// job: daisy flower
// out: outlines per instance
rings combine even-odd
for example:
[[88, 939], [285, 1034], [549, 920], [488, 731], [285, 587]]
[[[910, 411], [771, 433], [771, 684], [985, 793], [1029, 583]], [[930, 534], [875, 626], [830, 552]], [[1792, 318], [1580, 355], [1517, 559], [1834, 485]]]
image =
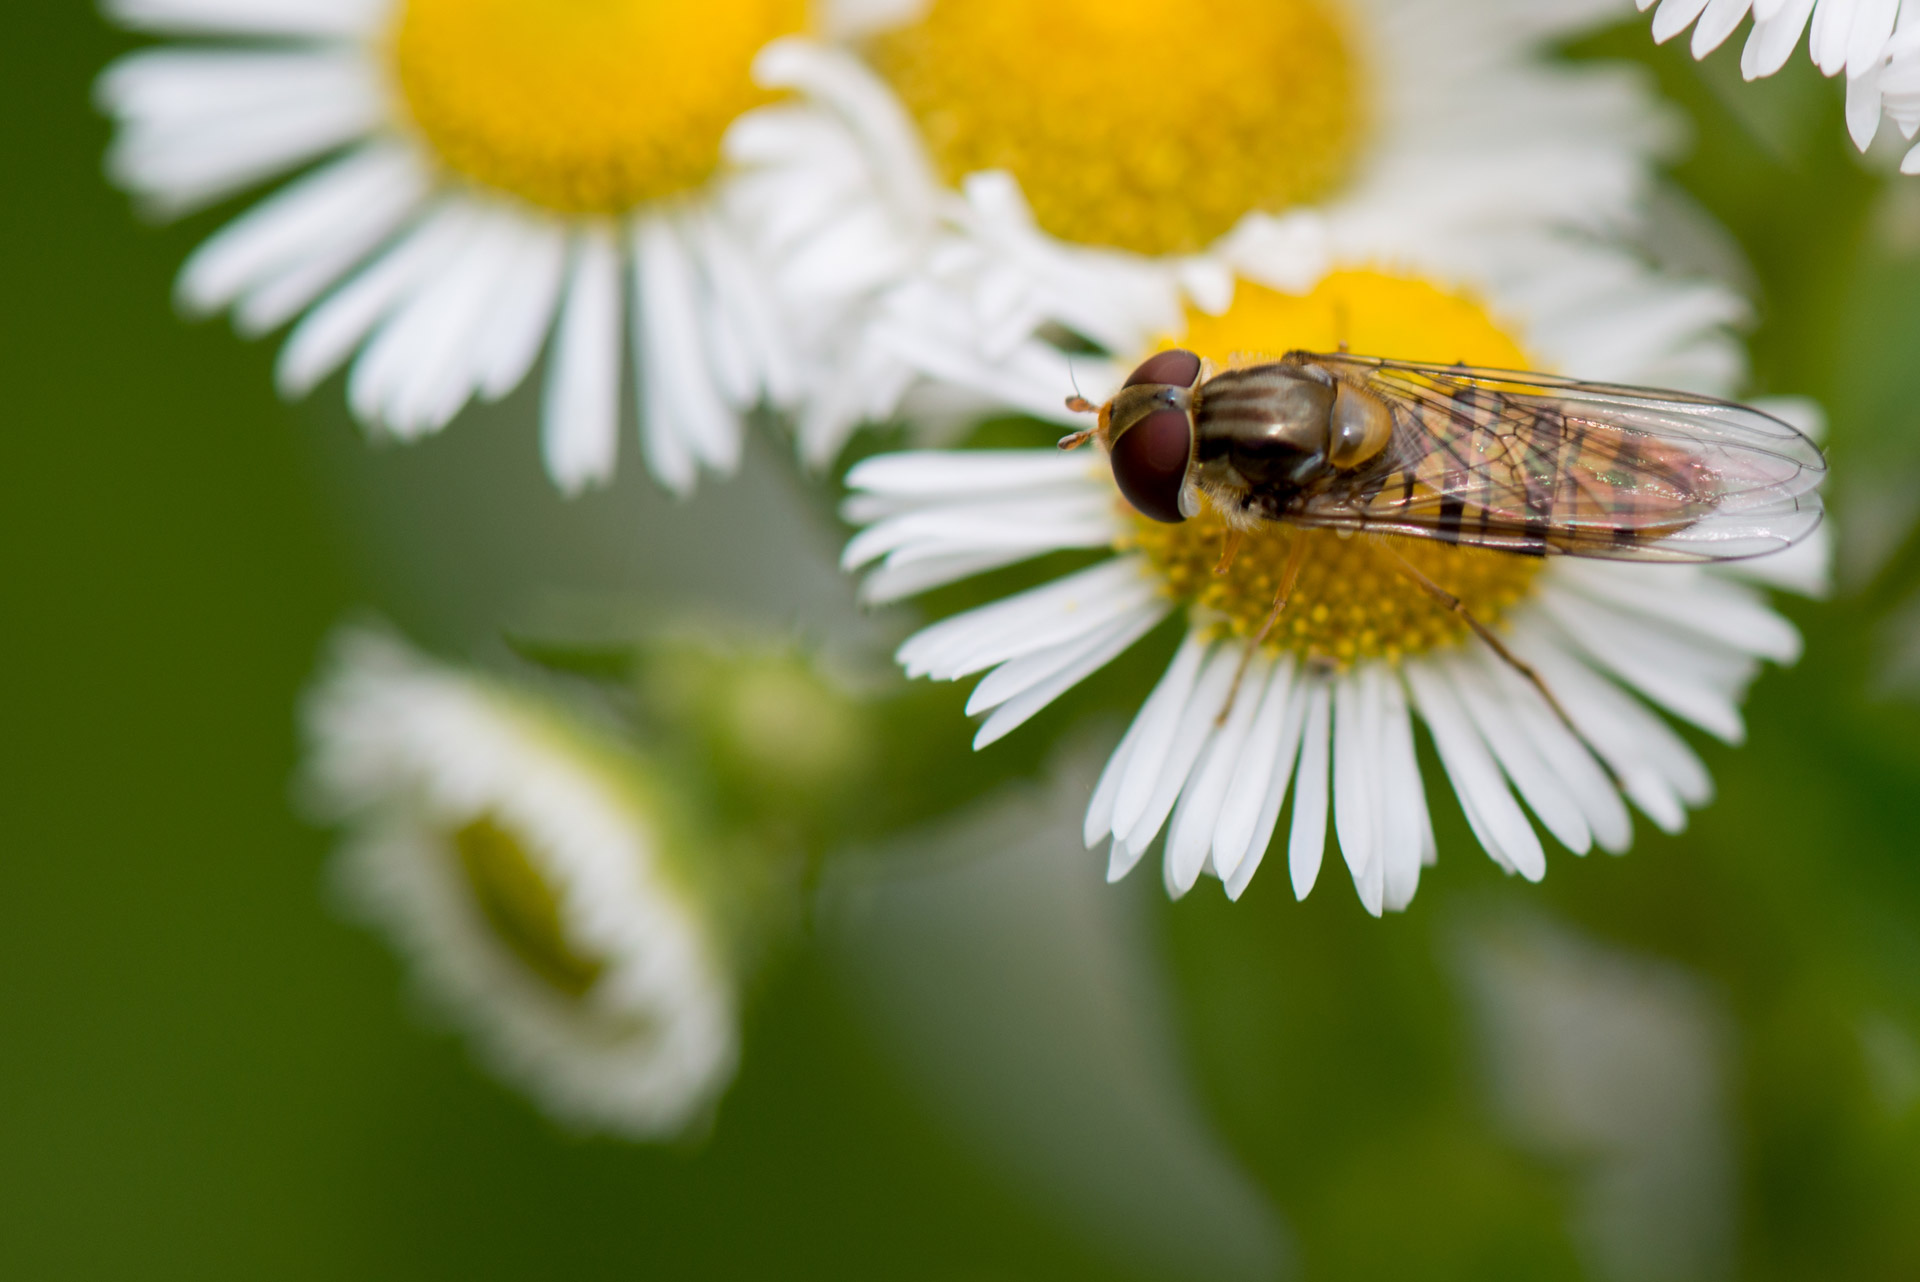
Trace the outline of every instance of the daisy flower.
[[335, 871], [353, 906], [401, 944], [427, 997], [470, 1035], [489, 1066], [569, 1126], [639, 1138], [669, 1136], [702, 1121], [734, 1072], [738, 1039], [734, 987], [709, 916], [684, 875], [686, 841], [642, 767], [533, 695], [429, 661], [380, 633], [345, 633], [306, 706], [307, 788], [320, 812], [349, 826]]
[[[1227, 574], [1214, 574], [1226, 527], [1211, 509], [1177, 525], [1148, 521], [1119, 500], [1105, 459], [1038, 450], [883, 454], [853, 468], [845, 516], [863, 526], [844, 552], [849, 568], [869, 567], [866, 597], [885, 603], [1038, 555], [1073, 550], [1097, 554], [1093, 564], [1056, 580], [931, 625], [904, 642], [896, 657], [910, 675], [952, 680], [984, 672], [967, 709], [985, 716], [974, 745], [994, 743], [1172, 617], [1184, 634], [1171, 663], [1112, 755], [1086, 811], [1086, 843], [1110, 840], [1109, 877], [1120, 878], [1164, 835], [1163, 877], [1176, 896], [1211, 871], [1237, 899], [1260, 865], [1292, 797], [1284, 844], [1295, 894], [1305, 897], [1318, 879], [1329, 824], [1367, 911], [1405, 908], [1436, 849], [1415, 743], [1415, 720], [1423, 723], [1475, 835], [1501, 868], [1538, 880], [1546, 850], [1526, 810], [1566, 849], [1624, 851], [1632, 838], [1628, 801], [1664, 830], [1677, 831], [1712, 789], [1699, 757], [1648, 704], [1732, 743], [1743, 736], [1739, 700], [1762, 660], [1793, 661], [1799, 637], [1752, 584], [1765, 581], [1817, 592], [1825, 580], [1825, 547], [1817, 536], [1779, 555], [1717, 565], [1649, 565], [1519, 556], [1413, 539], [1380, 540], [1269, 526], [1247, 534]], [[1684, 289], [1635, 302], [1618, 281], [1573, 258], [1524, 290], [1471, 294], [1456, 284], [1370, 268], [1338, 270], [1297, 295], [1243, 282], [1221, 316], [1189, 310], [1180, 343], [1205, 355], [1336, 348], [1508, 368], [1578, 368], [1587, 345], [1599, 348], [1610, 377], [1632, 378], [1635, 348], [1693, 325], [1707, 347], [1730, 345]], [[1397, 570], [1396, 556], [1454, 595], [1542, 677], [1578, 733], [1573, 733], [1536, 689]], [[1305, 540], [1304, 567], [1278, 626], [1235, 688], [1236, 674], [1297, 540]]]
[[1064, 382], [1064, 356], [1046, 341], [1063, 329], [1110, 352], [1134, 352], [1178, 328], [1185, 307], [1216, 315], [1230, 304], [1236, 276], [1284, 289], [1306, 289], [1335, 261], [1394, 258], [1416, 242], [1503, 236], [1517, 229], [1604, 232], [1630, 224], [1669, 124], [1632, 68], [1548, 65], [1544, 45], [1614, 14], [1605, 0], [1198, 0], [1175, 13], [1141, 0], [904, 0], [872, 6], [859, 33], [832, 47], [791, 39], [770, 45], [756, 65], [762, 84], [796, 91], [796, 100], [753, 112], [728, 137], [729, 154], [742, 170], [739, 208], [788, 296], [816, 333], [801, 411], [803, 448], [830, 458], [856, 425], [927, 397], [1002, 403], [1057, 418], [1059, 399], [1017, 400], [1033, 381]]
[[[1739, 64], [1746, 80], [1767, 77], [1782, 69], [1805, 31], [1809, 56], [1824, 76], [1846, 75], [1846, 127], [1859, 150], [1866, 151], [1877, 132], [1884, 111], [1909, 141], [1920, 128], [1920, 24], [1913, 20], [1915, 8], [1898, 0], [1757, 0], [1755, 0], [1635, 0], [1642, 12], [1660, 3], [1652, 22], [1653, 39], [1662, 44], [1692, 26], [1690, 52], [1699, 60], [1720, 46], [1750, 13], [1753, 21]], [[1902, 173], [1920, 173], [1920, 147], [1908, 151], [1900, 166]]]
[[805, 29], [805, 0], [727, 0], [699, 7], [629, 1], [556, 7], [523, 0], [110, 0], [109, 11], [127, 27], [194, 39], [126, 55], [101, 77], [97, 96], [121, 126], [109, 156], [110, 173], [160, 215], [179, 215], [297, 170], [305, 171], [209, 239], [183, 267], [177, 294], [189, 312], [231, 310], [241, 331], [260, 334], [297, 319], [277, 366], [283, 392], [299, 396], [350, 360], [349, 403], [373, 430], [409, 439], [440, 429], [473, 398], [496, 399], [515, 389], [547, 348], [541, 451], [552, 480], [569, 493], [611, 477], [619, 433], [624, 365], [633, 367], [646, 467], [674, 491], [690, 489], [701, 469], [728, 474], [740, 459], [743, 412], [790, 396], [794, 366], [764, 276], [728, 220], [720, 140], [736, 118], [772, 96], [750, 81], [751, 59], [770, 39]]

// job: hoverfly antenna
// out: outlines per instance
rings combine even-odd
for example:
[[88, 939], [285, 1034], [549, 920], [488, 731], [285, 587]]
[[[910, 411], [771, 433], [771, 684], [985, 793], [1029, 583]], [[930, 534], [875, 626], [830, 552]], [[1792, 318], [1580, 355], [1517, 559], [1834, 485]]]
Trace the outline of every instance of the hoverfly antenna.
[[[1075, 432], [1061, 438], [1057, 443], [1058, 448], [1063, 451], [1069, 451], [1075, 449], [1084, 444], [1096, 434], [1095, 429], [1088, 429]], [[1073, 404], [1069, 403], [1070, 409]]]
[[[1072, 355], [1068, 353], [1065, 358], [1071, 384], [1075, 394], [1066, 399], [1065, 406], [1069, 411], [1077, 413], [1097, 412], [1098, 407], [1084, 397], [1077, 385], [1077, 378], [1072, 362]], [[1073, 448], [1064, 444], [1062, 448]]]

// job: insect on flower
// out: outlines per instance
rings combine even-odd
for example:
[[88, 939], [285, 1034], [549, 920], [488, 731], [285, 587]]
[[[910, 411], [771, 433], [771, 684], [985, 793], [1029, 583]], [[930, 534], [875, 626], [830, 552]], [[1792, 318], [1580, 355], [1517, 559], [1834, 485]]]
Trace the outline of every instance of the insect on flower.
[[[1143, 516], [1173, 524], [1200, 515], [1204, 496], [1228, 528], [1217, 574], [1231, 566], [1242, 535], [1270, 523], [1353, 534], [1410, 536], [1522, 555], [1674, 563], [1735, 560], [1781, 550], [1810, 534], [1823, 515], [1816, 489], [1826, 469], [1820, 449], [1793, 427], [1751, 407], [1688, 393], [1584, 382], [1535, 373], [1297, 351], [1275, 361], [1218, 370], [1191, 351], [1173, 349], [1146, 358], [1111, 399], [1098, 407], [1076, 395], [1067, 408], [1099, 415], [1096, 426], [1061, 439], [1062, 450], [1097, 439], [1107, 451], [1118, 489]], [[1550, 691], [1467, 607], [1382, 541], [1398, 571], [1456, 615], [1560, 710]], [[1271, 633], [1299, 576], [1309, 541], [1294, 539], [1268, 617], [1248, 647], [1248, 658]]]

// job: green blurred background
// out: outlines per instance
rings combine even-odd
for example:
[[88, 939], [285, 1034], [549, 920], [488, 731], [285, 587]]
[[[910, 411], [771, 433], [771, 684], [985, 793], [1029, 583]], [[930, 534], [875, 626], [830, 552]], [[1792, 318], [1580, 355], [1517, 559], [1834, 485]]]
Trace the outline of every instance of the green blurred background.
[[[627, 506], [677, 519], [636, 477], [564, 511], [540, 481], [524, 411], [477, 415], [416, 450], [367, 452], [337, 411], [337, 385], [302, 409], [271, 394], [272, 346], [178, 320], [169, 303], [174, 268], [221, 215], [144, 226], [99, 175], [107, 129], [88, 102], [92, 77], [127, 42], [81, 3], [17, 4], [0, 76], [12, 156], [4, 205], [6, 480], [5, 829], [0, 896], [0, 1278], [816, 1276], [953, 1278], [1223, 1276], [1204, 1250], [1138, 1251], [1058, 1191], [1064, 1175], [1017, 1171], [1018, 1145], [928, 1080], [857, 976], [869, 937], [801, 951], [757, 995], [742, 1072], [710, 1137], [663, 1151], [568, 1137], [474, 1069], [457, 1040], [417, 1014], [384, 943], [338, 918], [321, 875], [328, 839], [293, 815], [294, 701], [327, 631], [344, 613], [373, 605], [444, 648], [470, 644], [476, 620], [432, 603], [459, 569], [463, 532], [487, 527], [619, 532]], [[1269, 874], [1235, 907], [1210, 890], [1167, 906], [1149, 876], [1085, 902], [1116, 903], [1166, 986], [1170, 1073], [1194, 1084], [1197, 1119], [1262, 1203], [1298, 1277], [1920, 1277], [1920, 718], [1901, 687], [1899, 655], [1920, 553], [1906, 534], [1920, 487], [1920, 180], [1884, 180], [1846, 146], [1837, 93], [1797, 58], [1774, 82], [1740, 85], [1730, 50], [1699, 68], [1632, 25], [1576, 52], [1643, 60], [1695, 124], [1675, 179], [1736, 237], [1755, 271], [1754, 391], [1812, 394], [1830, 408], [1845, 586], [1828, 604], [1785, 603], [1810, 643], [1799, 667], [1763, 676], [1749, 705], [1750, 743], [1737, 750], [1697, 739], [1721, 793], [1679, 839], [1641, 824], [1627, 859], [1555, 857], [1542, 886], [1508, 883], [1477, 852], [1451, 801], [1436, 807], [1443, 858], [1403, 918], [1368, 920], [1333, 868], [1305, 905]], [[1681, 1069], [1639, 1067], [1687, 1099], [1639, 1118], [1656, 1140], [1695, 1125], [1703, 1137], [1626, 1197], [1610, 1121], [1571, 1122], [1528, 1094], [1556, 1072], [1602, 1101], [1623, 1088], [1606, 1055], [1656, 1042], [1674, 1027]], [[1595, 1255], [1609, 1215], [1646, 1227], [1646, 1187], [1707, 1199], [1669, 1247]], [[1090, 734], [1064, 709], [998, 770], [1039, 777], [1046, 736]], [[1598, 993], [1602, 1045], [1541, 1050]], [[441, 477], [514, 474], [479, 500]], [[396, 504], [425, 552], [389, 552]], [[1098, 874], [1064, 842], [1058, 866]], [[582, 587], [628, 572], [580, 568]]]

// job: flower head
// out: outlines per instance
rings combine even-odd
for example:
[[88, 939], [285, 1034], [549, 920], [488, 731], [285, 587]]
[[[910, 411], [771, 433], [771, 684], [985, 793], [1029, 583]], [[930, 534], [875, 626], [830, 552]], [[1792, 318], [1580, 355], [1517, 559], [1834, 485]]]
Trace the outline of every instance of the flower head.
[[[1787, 579], [1817, 589], [1825, 561], [1817, 545], [1730, 566], [1663, 566], [1532, 558], [1402, 538], [1342, 537], [1269, 523], [1245, 535], [1227, 573], [1216, 575], [1227, 528], [1212, 511], [1172, 526], [1146, 519], [1119, 499], [1102, 459], [1038, 450], [880, 455], [850, 472], [848, 518], [867, 527], [847, 547], [848, 566], [871, 566], [866, 595], [888, 601], [1049, 551], [1105, 548], [1111, 555], [1067, 577], [931, 625], [905, 642], [897, 657], [910, 674], [951, 680], [985, 671], [967, 710], [988, 715], [974, 742], [981, 748], [1017, 727], [1173, 615], [1185, 633], [1172, 662], [1113, 754], [1086, 814], [1087, 844], [1110, 838], [1109, 875], [1123, 876], [1164, 833], [1166, 884], [1178, 895], [1211, 870], [1237, 898], [1261, 862], [1291, 794], [1288, 859], [1297, 895], [1316, 883], [1329, 819], [1363, 902], [1370, 911], [1405, 907], [1436, 848], [1415, 748], [1415, 715], [1426, 728], [1475, 834], [1500, 866], [1536, 880], [1545, 870], [1544, 848], [1520, 803], [1568, 850], [1624, 849], [1631, 838], [1625, 800], [1671, 831], [1711, 790], [1700, 760], [1642, 699], [1731, 742], [1743, 733], [1737, 703], [1761, 659], [1792, 660], [1799, 639], [1742, 577]], [[1501, 319], [1504, 308], [1444, 282], [1368, 269], [1332, 273], [1306, 295], [1287, 296], [1244, 284], [1224, 314], [1191, 316], [1181, 342], [1213, 357], [1351, 345], [1409, 358], [1514, 367], [1563, 364], [1578, 352], [1561, 344], [1621, 300], [1567, 266], [1535, 287], [1554, 304], [1523, 334]], [[1452, 596], [1540, 678], [1552, 700], [1417, 581], [1423, 578]], [[1288, 562], [1301, 572], [1277, 626], [1250, 656]]]
[[786, 39], [765, 50], [756, 68], [763, 84], [794, 90], [799, 100], [753, 112], [728, 139], [743, 172], [740, 209], [796, 307], [820, 320], [801, 412], [803, 448], [830, 458], [860, 419], [905, 411], [918, 419], [992, 403], [1057, 417], [1058, 396], [1031, 397], [1033, 383], [1065, 381], [1062, 335], [1128, 355], [1181, 328], [1187, 311], [1224, 312], [1240, 278], [1300, 293], [1336, 262], [1385, 262], [1551, 232], [1608, 232], [1632, 222], [1650, 154], [1669, 132], [1653, 101], [1616, 69], [1541, 66], [1541, 45], [1598, 17], [1594, 6], [1571, 0], [1521, 6], [1460, 6], [1424, 0], [1208, 0], [1176, 14], [1149, 3], [926, 2], [893, 6], [852, 51]]
[[99, 99], [122, 123], [109, 162], [115, 177], [163, 213], [180, 213], [305, 166], [314, 166], [213, 237], [184, 266], [178, 294], [191, 311], [232, 309], [242, 330], [260, 333], [298, 319], [278, 365], [283, 390], [300, 395], [350, 360], [349, 403], [370, 427], [407, 439], [440, 429], [473, 398], [497, 399], [520, 385], [552, 338], [544, 398], [542, 454], [554, 481], [569, 492], [610, 477], [618, 446], [623, 365], [635, 368], [646, 465], [668, 487], [688, 489], [701, 468], [728, 473], [740, 457], [742, 413], [763, 400], [783, 401], [792, 391], [791, 355], [763, 277], [725, 214], [722, 138], [735, 119], [770, 97], [748, 74], [760, 46], [806, 25], [803, 0], [731, 0], [697, 9], [642, 0], [551, 7], [522, 0], [357, 0], [349, 5], [277, 0], [242, 7], [220, 0], [115, 0], [115, 15], [139, 28], [215, 41], [142, 50], [120, 60], [100, 79]]
[[689, 836], [643, 768], [550, 704], [504, 685], [428, 661], [383, 635], [357, 630], [340, 638], [332, 663], [307, 702], [308, 789], [321, 812], [349, 826], [337, 869], [342, 885], [358, 912], [391, 933], [411, 956], [421, 988], [474, 1039], [483, 1058], [504, 1078], [526, 1089], [554, 1117], [578, 1127], [643, 1138], [674, 1134], [701, 1120], [732, 1075], [738, 1052], [734, 985], [713, 917], [687, 874]]

